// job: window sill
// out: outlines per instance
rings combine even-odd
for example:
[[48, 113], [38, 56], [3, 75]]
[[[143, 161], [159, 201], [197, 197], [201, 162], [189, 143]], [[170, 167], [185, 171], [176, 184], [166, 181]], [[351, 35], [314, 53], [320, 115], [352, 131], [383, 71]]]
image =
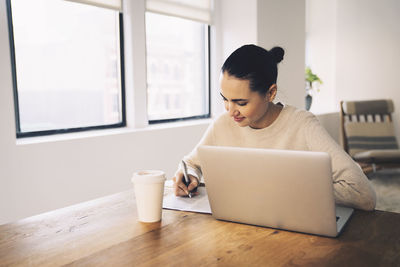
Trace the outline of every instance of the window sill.
[[167, 129], [180, 128], [203, 125], [207, 125], [214, 120], [211, 118], [207, 118], [203, 119], [197, 119], [185, 121], [172, 122], [149, 125], [145, 127], [139, 128], [135, 128], [127, 126], [126, 127], [109, 129], [95, 130], [81, 132], [60, 134], [51, 135], [34, 137], [27, 137], [19, 139], [16, 139], [16, 145], [25, 145], [45, 143], [58, 142], [89, 138], [115, 135], [128, 134], [136, 132], [154, 131]]

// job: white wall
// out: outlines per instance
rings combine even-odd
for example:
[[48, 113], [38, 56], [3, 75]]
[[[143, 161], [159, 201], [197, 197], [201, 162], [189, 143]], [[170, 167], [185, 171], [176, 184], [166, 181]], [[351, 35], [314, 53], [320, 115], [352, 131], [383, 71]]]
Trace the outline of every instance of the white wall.
[[313, 102], [310, 111], [317, 114], [333, 112], [337, 111], [336, 96], [336, 26], [337, 22], [336, 17], [336, 0], [306, 0], [306, 65], [311, 67], [312, 71], [318, 75], [323, 82], [323, 83], [320, 87], [320, 92], [313, 94]]
[[337, 63], [336, 67], [337, 79], [337, 103], [340, 99], [347, 100], [360, 99], [393, 98], [396, 110], [394, 117], [398, 141], [400, 139], [400, 127], [399, 123], [400, 115], [400, 97], [399, 82], [400, 58], [400, 1], [394, 0], [383, 0], [379, 1], [367, 0], [355, 0], [349, 1], [343, 0], [339, 0], [337, 4]]
[[222, 39], [223, 59], [225, 60], [232, 52], [241, 46], [247, 44], [257, 44], [257, 27], [258, 29], [257, 20], [257, 0], [249, 0], [245, 3], [241, 0], [221, 0], [222, 5], [220, 11], [222, 32], [221, 30]]
[[278, 71], [278, 79], [277, 83], [278, 87], [277, 101], [281, 101], [286, 104], [290, 104], [299, 108], [304, 108], [304, 88], [305, 84], [304, 79], [305, 53], [305, 0], [259, 0], [257, 6], [258, 44], [266, 49], [270, 49], [275, 46], [280, 46], [285, 49], [285, 56], [283, 61], [279, 64]]
[[[320, 73], [322, 79], [328, 82], [321, 87], [321, 97], [323, 90], [328, 95], [320, 99], [316, 98], [316, 105], [312, 110], [317, 113], [326, 111], [324, 107], [328, 107], [329, 111], [339, 111], [339, 100], [362, 100], [382, 98], [389, 98], [393, 99], [395, 106], [394, 122], [398, 140], [400, 140], [400, 94], [398, 78], [398, 73], [400, 69], [400, 1], [394, 0], [383, 0], [379, 1], [367, 0], [337, 0], [333, 1], [307, 0], [310, 19], [312, 26], [308, 27], [307, 33], [310, 38], [308, 44], [310, 48], [310, 63], [318, 74]], [[336, 55], [333, 59], [332, 54]]]

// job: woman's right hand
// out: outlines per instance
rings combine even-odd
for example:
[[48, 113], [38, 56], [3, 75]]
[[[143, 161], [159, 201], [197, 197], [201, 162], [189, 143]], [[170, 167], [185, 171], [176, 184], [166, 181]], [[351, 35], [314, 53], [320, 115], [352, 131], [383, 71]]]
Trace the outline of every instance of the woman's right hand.
[[[188, 175], [189, 181], [190, 181], [189, 186], [186, 186], [184, 182], [184, 176], [182, 172], [178, 172], [174, 178], [173, 176], [174, 186], [174, 191], [176, 196], [188, 196], [189, 192], [191, 192], [197, 188], [199, 184], [199, 183], [198, 179], [194, 176], [190, 175]], [[197, 195], [199, 193], [195, 192], [191, 194], [193, 195]]]

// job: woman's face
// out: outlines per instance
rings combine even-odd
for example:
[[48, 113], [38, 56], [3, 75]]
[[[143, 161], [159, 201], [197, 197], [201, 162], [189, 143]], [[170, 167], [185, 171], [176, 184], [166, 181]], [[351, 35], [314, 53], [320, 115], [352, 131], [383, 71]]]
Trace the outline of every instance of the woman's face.
[[269, 91], [264, 97], [257, 92], [251, 91], [249, 80], [242, 80], [230, 75], [225, 71], [221, 76], [220, 81], [221, 95], [224, 101], [225, 108], [234, 121], [241, 127], [249, 126], [253, 128], [264, 128], [268, 117], [268, 108], [270, 104], [271, 96]]

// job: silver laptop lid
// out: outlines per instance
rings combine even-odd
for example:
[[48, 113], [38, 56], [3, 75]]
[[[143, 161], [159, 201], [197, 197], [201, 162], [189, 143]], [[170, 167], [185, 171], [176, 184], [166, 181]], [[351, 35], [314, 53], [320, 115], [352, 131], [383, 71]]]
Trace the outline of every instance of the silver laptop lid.
[[297, 151], [265, 149], [230, 147], [200, 146], [198, 150], [203, 174], [213, 216], [218, 219], [309, 233], [330, 236], [336, 236], [337, 232], [330, 157], [327, 153], [321, 152]]

